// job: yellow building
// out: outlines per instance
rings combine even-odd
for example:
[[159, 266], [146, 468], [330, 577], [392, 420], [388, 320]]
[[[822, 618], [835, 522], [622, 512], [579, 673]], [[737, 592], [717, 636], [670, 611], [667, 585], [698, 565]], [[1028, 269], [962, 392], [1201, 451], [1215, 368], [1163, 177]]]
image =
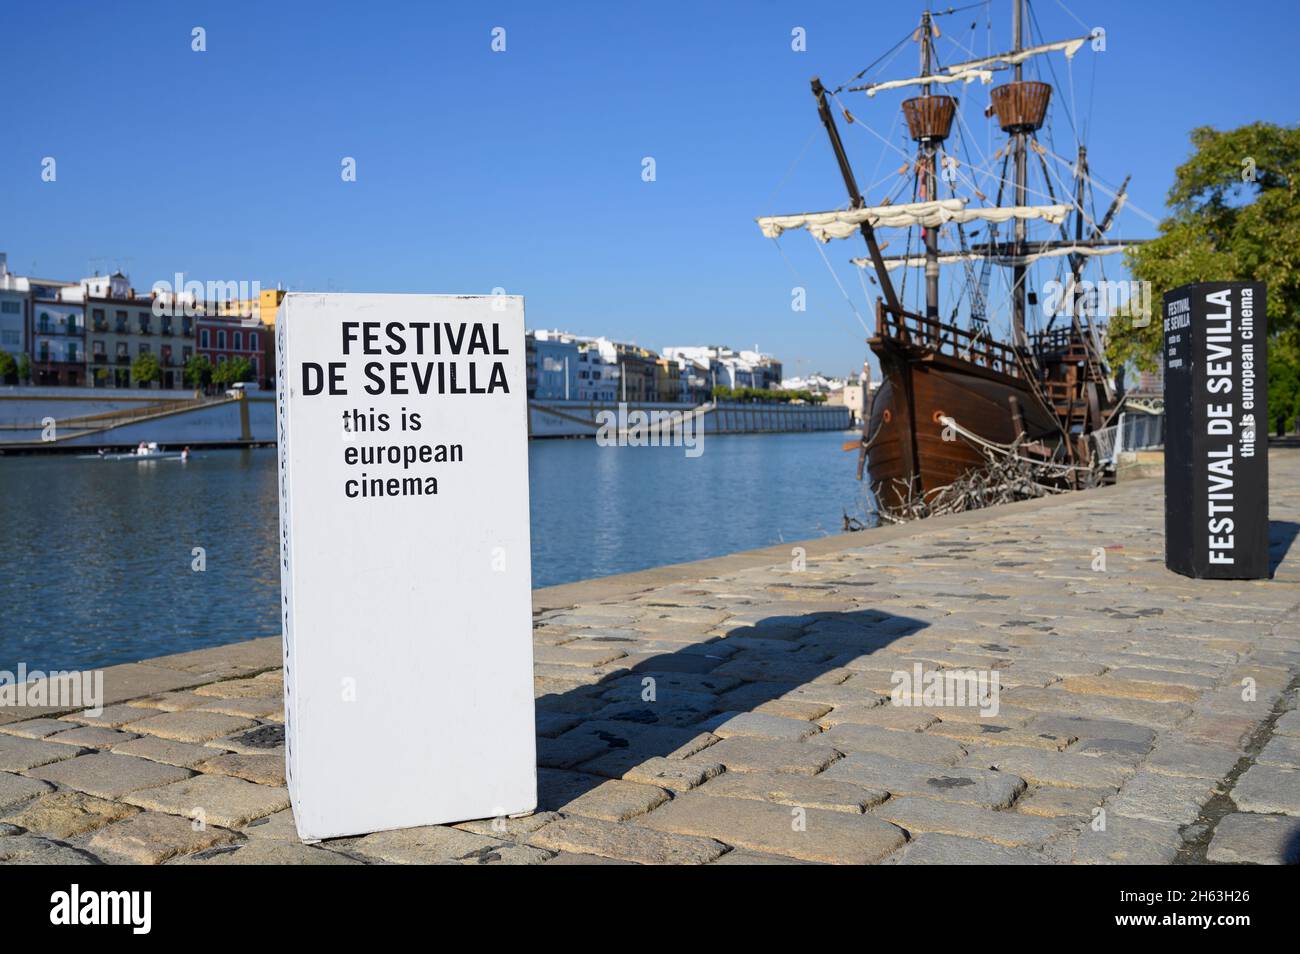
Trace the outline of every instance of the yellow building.
[[262, 290], [259, 297], [257, 313], [264, 325], [270, 328], [274, 327], [277, 310], [286, 293], [281, 289], [277, 288], [269, 290]]
[[284, 290], [278, 288], [269, 290], [261, 290], [257, 299], [234, 299], [216, 303], [217, 314], [232, 317], [247, 317], [258, 318], [267, 327], [274, 327], [276, 312], [286, 293]]

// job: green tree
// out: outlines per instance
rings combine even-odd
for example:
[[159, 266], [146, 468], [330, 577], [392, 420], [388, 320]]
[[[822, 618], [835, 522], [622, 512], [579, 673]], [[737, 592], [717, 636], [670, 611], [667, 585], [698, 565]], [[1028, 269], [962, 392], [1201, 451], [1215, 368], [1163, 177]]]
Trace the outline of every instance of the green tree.
[[247, 381], [252, 375], [252, 365], [246, 358], [234, 358], [217, 364], [212, 371], [212, 382], [218, 386], [227, 387], [238, 382]]
[[1278, 436], [1283, 436], [1293, 427], [1300, 414], [1300, 348], [1296, 347], [1295, 334], [1274, 340], [1270, 345], [1268, 375], [1268, 406], [1272, 427]]
[[253, 371], [251, 363], [247, 358], [239, 357], [225, 362], [229, 370], [228, 375], [230, 384], [250, 381], [253, 376]]
[[197, 354], [191, 356], [186, 362], [184, 367], [183, 376], [186, 383], [195, 388], [205, 388], [212, 383], [213, 369], [212, 363], [206, 355]]
[[30, 383], [31, 375], [31, 364], [30, 357], [24, 353], [19, 356], [17, 363], [17, 370], [19, 383]]
[[7, 383], [11, 377], [16, 377], [18, 373], [18, 364], [10, 353], [6, 351], [0, 351], [0, 383]]
[[[1173, 214], [1160, 225], [1158, 238], [1130, 250], [1126, 256], [1134, 277], [1152, 284], [1152, 302], [1157, 306], [1165, 292], [1189, 282], [1224, 280], [1258, 280], [1266, 282], [1268, 294], [1270, 402], [1275, 423], [1282, 412], [1294, 418], [1298, 398], [1288, 381], [1300, 379], [1300, 332], [1295, 319], [1300, 302], [1300, 129], [1259, 122], [1225, 132], [1202, 126], [1191, 131], [1192, 155], [1178, 168], [1167, 200]], [[1134, 328], [1131, 316], [1112, 317], [1108, 330], [1108, 357], [1115, 368], [1131, 362], [1144, 370], [1154, 370], [1162, 345], [1162, 322], [1157, 317], [1145, 328]]]
[[150, 352], [146, 352], [138, 355], [131, 365], [131, 372], [133, 380], [139, 385], [147, 385], [159, 381], [161, 374], [161, 369], [157, 356]]

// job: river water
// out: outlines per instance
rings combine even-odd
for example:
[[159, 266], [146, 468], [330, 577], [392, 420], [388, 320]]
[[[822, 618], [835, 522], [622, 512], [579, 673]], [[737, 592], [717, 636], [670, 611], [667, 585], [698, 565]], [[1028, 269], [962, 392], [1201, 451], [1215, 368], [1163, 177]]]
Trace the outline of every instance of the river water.
[[[104, 462], [65, 456], [0, 458], [0, 670], [96, 667], [279, 633], [276, 468], [275, 449], [200, 451], [187, 462]], [[865, 516], [864, 488], [852, 478], [856, 457], [839, 449], [850, 434], [836, 433], [710, 436], [702, 456], [687, 458], [682, 448], [602, 448], [591, 440], [534, 440], [529, 447], [533, 585], [537, 587], [658, 566], [841, 532], [843, 513]]]

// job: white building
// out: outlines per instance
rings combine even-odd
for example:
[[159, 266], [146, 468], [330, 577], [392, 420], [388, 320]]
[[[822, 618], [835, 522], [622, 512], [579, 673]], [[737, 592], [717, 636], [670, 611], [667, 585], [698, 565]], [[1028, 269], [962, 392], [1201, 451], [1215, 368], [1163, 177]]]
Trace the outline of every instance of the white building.
[[557, 330], [535, 330], [529, 333], [537, 344], [545, 342], [571, 344], [577, 347], [576, 373], [571, 369], [566, 373], [571, 375], [568, 398], [574, 400], [614, 403], [619, 400], [620, 369], [616, 345], [609, 339], [602, 337], [587, 337]]
[[[6, 253], [0, 253], [0, 351], [8, 352], [17, 365], [23, 355], [28, 353], [27, 326], [27, 316], [30, 308], [31, 288], [28, 279], [8, 272]], [[0, 384], [10, 383], [1, 380]]]
[[780, 387], [782, 365], [772, 356], [756, 350], [736, 351], [726, 346], [671, 346], [663, 349], [663, 355], [668, 358], [683, 360], [707, 366], [709, 370], [710, 386], [723, 386], [731, 388], [752, 388], [767, 389]]
[[103, 276], [98, 275], [82, 279], [77, 283], [63, 289], [60, 294], [61, 301], [84, 303], [89, 298], [124, 300], [132, 295], [129, 279], [119, 271], [111, 275]]
[[864, 419], [866, 389], [862, 381], [848, 381], [841, 387], [830, 392], [826, 403], [830, 406], [844, 406], [848, 408], [854, 425], [860, 425]]
[[816, 394], [829, 394], [834, 391], [841, 389], [848, 383], [846, 379], [829, 377], [818, 373], [813, 373], [807, 376], [784, 379], [781, 383], [780, 387], [785, 390], [806, 390]]

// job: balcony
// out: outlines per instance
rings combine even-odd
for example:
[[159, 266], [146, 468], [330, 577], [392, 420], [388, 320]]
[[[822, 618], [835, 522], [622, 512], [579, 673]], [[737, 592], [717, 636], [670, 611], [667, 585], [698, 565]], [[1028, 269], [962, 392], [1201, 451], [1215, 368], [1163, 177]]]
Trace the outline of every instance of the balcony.
[[120, 354], [115, 357], [116, 364], [121, 365], [129, 365], [130, 361], [129, 355], [120, 355]]
[[107, 355], [102, 353], [97, 353], [93, 355], [93, 364], [100, 365], [107, 364]]

